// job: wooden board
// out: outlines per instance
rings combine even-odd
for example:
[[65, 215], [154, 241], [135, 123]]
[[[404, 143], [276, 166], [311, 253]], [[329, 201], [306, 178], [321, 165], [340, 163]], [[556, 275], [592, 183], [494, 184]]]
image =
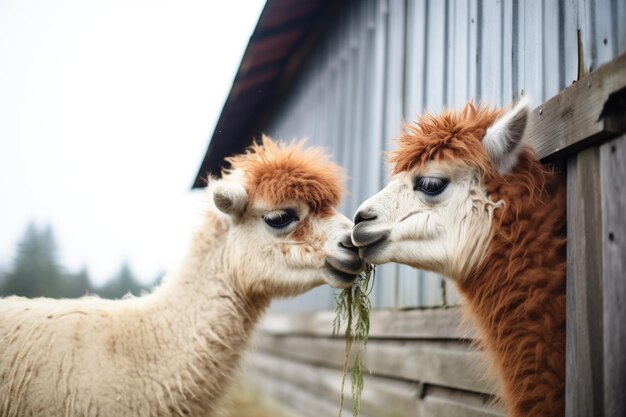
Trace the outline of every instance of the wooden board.
[[[495, 379], [487, 376], [488, 365], [484, 354], [473, 349], [469, 346], [458, 342], [412, 341], [386, 341], [370, 340], [363, 356], [365, 365], [374, 375], [432, 384], [490, 394], [495, 393], [497, 388]], [[308, 363], [338, 369], [342, 369], [345, 345], [344, 341], [340, 339], [300, 337], [288, 337], [261, 335], [259, 339], [258, 351]]]
[[617, 120], [624, 115], [617, 115], [602, 112], [611, 94], [626, 88], [626, 53], [602, 66], [535, 109], [529, 127], [528, 140], [533, 146], [540, 160], [547, 157], [553, 159], [594, 144], [624, 131], [623, 120]]
[[[251, 370], [247, 376], [249, 382], [262, 392], [264, 396], [269, 396], [277, 400], [282, 405], [294, 413], [300, 416], [332, 416], [337, 415], [338, 407], [333, 403], [324, 400], [312, 394], [307, 390], [302, 390], [295, 387], [288, 381], [275, 378], [268, 375]], [[351, 411], [346, 406], [343, 411], [345, 416], [351, 416]]]
[[[341, 371], [263, 354], [258, 354], [251, 358], [249, 369], [253, 369], [260, 374], [279, 380], [287, 382], [294, 388], [308, 392], [315, 397], [333, 404], [339, 405], [341, 382]], [[391, 412], [403, 416], [415, 415], [418, 400], [419, 384], [378, 378], [365, 374], [365, 386], [362, 399], [362, 409], [364, 414], [375, 416]], [[348, 375], [344, 391], [344, 404], [350, 407], [352, 402], [350, 384], [350, 376]]]
[[477, 396], [473, 394], [461, 391], [452, 390], [444, 387], [428, 386], [424, 389], [423, 396], [423, 402], [420, 404], [422, 409], [422, 414], [431, 417], [448, 417], [452, 416], [475, 417], [489, 417], [503, 416], [505, 411], [499, 406], [493, 404], [493, 398], [484, 396]]
[[[470, 325], [461, 326], [461, 309], [457, 307], [443, 309], [427, 309], [400, 311], [390, 310], [376, 310], [371, 312], [370, 319], [371, 324], [370, 333], [370, 339], [382, 339], [386, 338], [401, 339], [470, 339], [475, 337]], [[275, 335], [302, 335], [328, 337], [332, 336], [332, 323], [336, 313], [329, 311], [323, 311], [314, 313], [293, 313], [273, 314], [266, 317], [261, 326], [263, 332]]]
[[567, 167], [568, 176], [567, 189], [567, 215], [568, 221], [567, 274], [566, 339], [567, 343], [566, 362], [566, 412], [569, 417], [594, 415], [594, 411], [602, 415], [603, 392], [602, 337], [602, 252], [600, 192], [600, 166], [599, 149], [595, 147], [583, 151], [569, 159]]
[[602, 234], [603, 252], [602, 256], [604, 300], [603, 304], [604, 322], [604, 410], [606, 416], [626, 416], [626, 397], [624, 393], [626, 386], [626, 134], [606, 144], [600, 148], [602, 196]]
[[[365, 374], [364, 379], [364, 389], [361, 403], [363, 416], [385, 416], [404, 417], [465, 415], [463, 416], [489, 417], [502, 416], [503, 412], [499, 407], [491, 405], [493, 399], [487, 396], [466, 392], [462, 392], [434, 386], [425, 387], [420, 383], [387, 379]], [[322, 367], [265, 354], [255, 354], [246, 365], [247, 373], [253, 372], [262, 377], [263, 386], [276, 384], [289, 387], [288, 392], [303, 391], [317, 399], [319, 403], [338, 406], [341, 380], [341, 370]], [[351, 395], [349, 374], [344, 391], [344, 411], [346, 416], [350, 416]], [[293, 402], [293, 398], [286, 395], [288, 403]], [[445, 415], [445, 411], [455, 411]], [[309, 413], [304, 415], [317, 415]]]

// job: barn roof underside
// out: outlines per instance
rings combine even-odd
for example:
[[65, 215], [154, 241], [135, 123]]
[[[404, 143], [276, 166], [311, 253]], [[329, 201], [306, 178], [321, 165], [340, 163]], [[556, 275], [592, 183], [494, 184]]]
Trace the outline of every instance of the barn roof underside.
[[219, 176], [224, 165], [224, 158], [240, 152], [261, 134], [262, 123], [286, 89], [306, 55], [307, 45], [311, 45], [323, 22], [325, 17], [335, 9], [336, 1], [320, 0], [268, 0], [263, 10], [248, 44], [229, 93], [213, 133], [209, 146], [193, 184], [193, 188], [205, 187], [207, 175]]

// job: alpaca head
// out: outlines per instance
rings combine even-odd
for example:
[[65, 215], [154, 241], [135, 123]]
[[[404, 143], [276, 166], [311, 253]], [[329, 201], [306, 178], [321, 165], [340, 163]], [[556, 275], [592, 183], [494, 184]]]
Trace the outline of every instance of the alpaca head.
[[400, 137], [398, 149], [391, 154], [390, 162], [394, 164], [393, 176], [385, 188], [362, 204], [357, 211], [352, 237], [353, 243], [358, 246], [365, 261], [376, 264], [396, 262], [436, 272], [457, 280], [463, 279], [484, 257], [491, 238], [492, 212], [502, 203], [491, 199], [488, 190], [495, 181], [506, 181], [506, 175], [515, 167], [522, 148], [522, 139], [529, 115], [528, 104], [525, 100], [509, 111], [495, 110], [469, 103], [461, 111], [449, 111], [437, 116], [425, 115], [417, 123], [407, 126], [407, 132]]
[[252, 145], [246, 153], [229, 158], [231, 165], [220, 180], [212, 180], [208, 187], [214, 203], [213, 212], [217, 212], [226, 228], [223, 240], [225, 258], [223, 264], [230, 268], [230, 275], [237, 278], [237, 285], [246, 291], [271, 297], [295, 295], [325, 283], [335, 287], [351, 286], [364, 265], [350, 239], [352, 222], [336, 210], [344, 190], [342, 189], [343, 171], [335, 164], [330, 162], [322, 150], [314, 147], [304, 148], [302, 142], [284, 146], [263, 136], [263, 143]]

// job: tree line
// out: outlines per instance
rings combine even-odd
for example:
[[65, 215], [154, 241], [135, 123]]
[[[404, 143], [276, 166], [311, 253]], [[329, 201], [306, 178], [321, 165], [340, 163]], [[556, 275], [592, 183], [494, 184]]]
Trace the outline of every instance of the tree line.
[[51, 226], [39, 228], [32, 222], [27, 227], [18, 244], [14, 262], [10, 269], [0, 276], [0, 296], [16, 295], [28, 297], [75, 298], [90, 294], [95, 294], [103, 298], [115, 299], [120, 298], [129, 293], [138, 296], [154, 287], [158, 284], [158, 278], [150, 285], [143, 285], [139, 283], [127, 263], [122, 264], [118, 272], [102, 286], [95, 287], [89, 278], [87, 269], [83, 268], [77, 272], [66, 271], [60, 264], [58, 260], [57, 247]]

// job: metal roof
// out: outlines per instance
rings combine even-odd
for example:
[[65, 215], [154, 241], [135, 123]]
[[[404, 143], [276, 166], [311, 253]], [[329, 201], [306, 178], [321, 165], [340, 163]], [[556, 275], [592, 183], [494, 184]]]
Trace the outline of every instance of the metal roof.
[[238, 70], [214, 131], [207, 151], [193, 184], [193, 188], [205, 187], [208, 174], [219, 176], [224, 165], [224, 158], [240, 152], [261, 134], [262, 123], [290, 82], [306, 55], [307, 45], [312, 44], [314, 38], [326, 16], [336, 8], [331, 6], [340, 2], [329, 0], [268, 0], [263, 10], [248, 44]]

